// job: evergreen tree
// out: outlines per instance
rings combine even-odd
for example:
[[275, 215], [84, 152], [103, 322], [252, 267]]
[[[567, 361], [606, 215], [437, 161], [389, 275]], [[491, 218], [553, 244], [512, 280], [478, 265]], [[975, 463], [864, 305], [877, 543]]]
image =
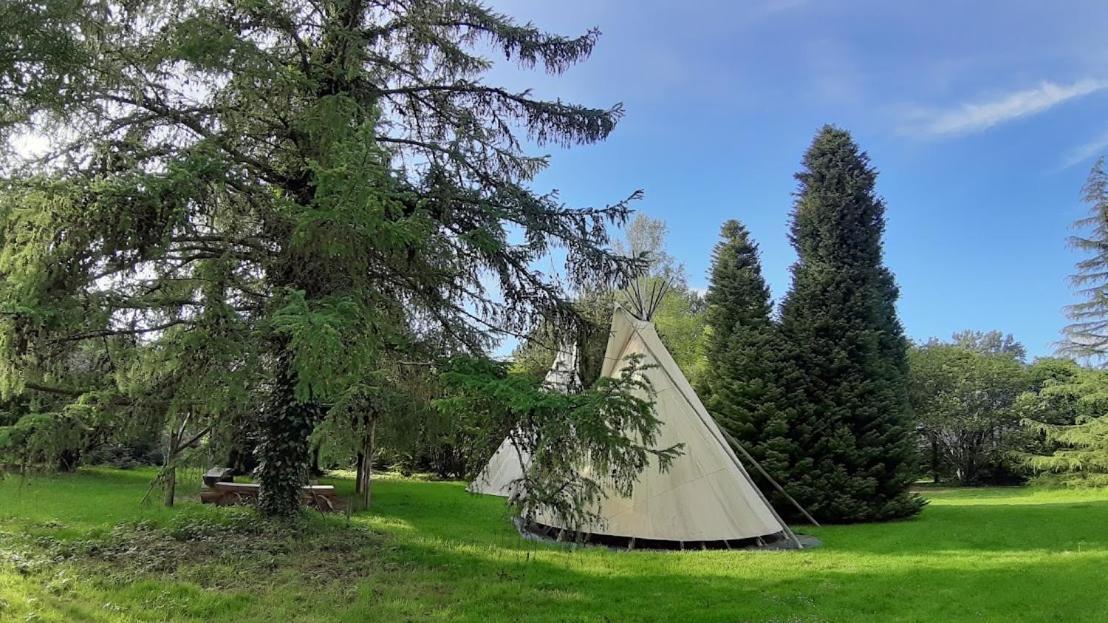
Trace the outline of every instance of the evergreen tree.
[[[1104, 415], [1108, 400], [1108, 386], [1102, 370], [1077, 369], [1047, 380], [1038, 393], [1024, 396], [1022, 405], [1029, 416], [1025, 423], [1029, 429], [1040, 434], [1048, 446], [1044, 450], [1023, 456], [1026, 466], [1052, 480], [1060, 480], [1069, 484], [1104, 485], [1108, 480], [1108, 415]], [[1070, 246], [1089, 255], [1076, 264], [1076, 271], [1070, 280], [1084, 300], [1066, 308], [1071, 322], [1064, 330], [1065, 339], [1059, 350], [1069, 355], [1102, 363], [1108, 354], [1108, 176], [1103, 156], [1094, 164], [1083, 188], [1083, 199], [1089, 208], [1089, 214], [1074, 224], [1082, 232], [1068, 238]]]
[[789, 235], [799, 257], [792, 269], [793, 285], [781, 307], [781, 329], [799, 373], [800, 385], [789, 393], [797, 402], [788, 433], [798, 446], [787, 479], [790, 490], [820, 520], [840, 522], [882, 520], [913, 515], [921, 509], [924, 501], [907, 491], [916, 474], [916, 449], [907, 394], [907, 345], [895, 309], [897, 290], [892, 273], [883, 265], [884, 203], [875, 195], [876, 172], [847, 132], [827, 125], [816, 136], [804, 158]]
[[1040, 481], [1071, 486], [1105, 486], [1108, 482], [1108, 415], [1108, 371], [1097, 368], [1082, 367], [1071, 361], [1057, 360], [1036, 361], [1030, 372], [1039, 378], [1038, 386], [1020, 396], [1016, 403], [1017, 411], [1023, 418], [1025, 430], [1032, 435], [1023, 452], [1017, 454], [1025, 466], [1037, 474]]
[[1074, 222], [1074, 227], [1083, 231], [1070, 237], [1068, 241], [1071, 247], [1089, 255], [1076, 264], [1076, 272], [1071, 276], [1070, 281], [1084, 300], [1068, 307], [1066, 311], [1071, 323], [1064, 330], [1064, 339], [1060, 350], [1065, 354], [1084, 359], [1099, 361], [1108, 356], [1108, 174], [1105, 170], [1104, 159], [1100, 157], [1092, 168], [1083, 189], [1083, 199], [1089, 208], [1089, 215]]
[[1024, 464], [1040, 475], [1040, 479], [1046, 482], [1061, 483], [1071, 486], [1089, 486], [1102, 487], [1108, 485], [1108, 417], [1103, 416], [1086, 420], [1074, 425], [1053, 425], [1035, 421], [1025, 422], [1029, 429], [1039, 433], [1055, 448], [1050, 454], [1039, 455], [1023, 454]]
[[548, 159], [524, 152], [524, 145], [575, 145], [603, 141], [622, 115], [621, 107], [589, 108], [485, 83], [492, 62], [481, 53], [494, 48], [511, 63], [557, 74], [590, 56], [599, 32], [568, 38], [519, 23], [472, 0], [352, 0], [324, 3], [302, 0], [214, 3], [198, 0], [158, 0], [124, 4], [95, 0], [51, 3], [49, 11], [2, 7], [8, 28], [0, 39], [0, 94], [13, 105], [0, 114], [0, 145], [23, 132], [51, 138], [48, 157], [0, 159], [0, 400], [32, 390], [62, 397], [67, 404], [112, 406], [137, 400], [114, 373], [85, 380], [68, 371], [67, 356], [77, 343], [100, 344], [117, 335], [159, 344], [153, 361], [112, 361], [112, 367], [172, 379], [176, 394], [158, 397], [178, 412], [190, 407], [218, 418], [245, 402], [258, 419], [260, 506], [267, 515], [290, 515], [298, 510], [298, 488], [307, 478], [309, 436], [327, 412], [380, 373], [384, 360], [413, 352], [415, 344], [443, 335], [435, 354], [483, 351], [502, 333], [527, 334], [543, 318], [564, 326], [582, 322], [558, 282], [532, 268], [555, 246], [565, 250], [567, 280], [612, 279], [633, 271], [637, 263], [607, 251], [607, 227], [630, 215], [625, 200], [607, 207], [574, 208], [529, 187]]
[[[788, 437], [791, 410], [783, 386], [792, 379], [779, 335], [771, 317], [772, 306], [769, 289], [762, 275], [757, 246], [750, 238], [748, 230], [737, 220], [723, 223], [720, 240], [714, 248], [707, 303], [706, 363], [697, 390], [712, 416], [775, 478], [786, 478], [796, 444]], [[777, 508], [791, 512], [792, 507], [786, 500], [774, 500]]]

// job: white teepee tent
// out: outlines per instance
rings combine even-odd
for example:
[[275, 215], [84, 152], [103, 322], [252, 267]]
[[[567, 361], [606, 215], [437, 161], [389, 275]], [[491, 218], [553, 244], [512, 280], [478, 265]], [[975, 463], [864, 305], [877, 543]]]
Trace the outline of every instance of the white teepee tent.
[[[642, 354], [642, 364], [654, 366], [642, 372], [653, 385], [656, 415], [662, 421], [657, 441], [658, 448], [684, 443], [683, 452], [663, 473], [652, 464], [642, 472], [629, 498], [609, 489], [593, 510], [600, 518], [599, 524], [578, 528], [589, 535], [628, 539], [659, 541], [674, 543], [788, 539], [799, 547], [799, 542], [755, 485], [658, 336], [651, 322], [637, 318], [618, 305], [615, 310], [601, 375], [612, 377], [619, 375], [627, 364], [627, 356]], [[540, 513], [535, 522], [540, 529], [568, 530], [552, 516]], [[604, 475], [590, 474], [596, 481], [604, 483]]]
[[[504, 440], [480, 474], [470, 484], [467, 489], [474, 493], [511, 497], [514, 492], [514, 483], [522, 477], [524, 467], [530, 459], [526, 449], [518, 447], [510, 436]], [[544, 380], [546, 387], [563, 392], [571, 391], [581, 385], [577, 369], [578, 350], [576, 344], [571, 347], [564, 347], [558, 352], [553, 363]]]
[[[596, 525], [578, 527], [591, 537], [626, 539], [639, 542], [696, 543], [786, 539], [799, 547], [799, 542], [755, 485], [658, 336], [651, 322], [637, 318], [619, 305], [614, 313], [601, 376], [616, 377], [622, 372], [630, 355], [641, 354], [643, 365], [652, 366], [643, 371], [653, 387], [656, 416], [662, 421], [657, 441], [658, 448], [684, 443], [682, 454], [663, 473], [653, 464], [643, 471], [628, 498], [610, 488], [592, 511], [601, 519]], [[510, 439], [506, 439], [480, 476], [470, 486], [470, 491], [506, 496], [512, 495], [510, 484], [520, 477], [528, 457], [520, 454]], [[549, 514], [539, 513], [530, 529], [558, 532], [571, 529]], [[647, 309], [638, 309], [647, 318], [661, 295], [645, 301]], [[587, 465], [582, 472], [603, 484], [606, 475], [589, 473]], [[546, 380], [550, 383], [559, 366], [558, 360]]]

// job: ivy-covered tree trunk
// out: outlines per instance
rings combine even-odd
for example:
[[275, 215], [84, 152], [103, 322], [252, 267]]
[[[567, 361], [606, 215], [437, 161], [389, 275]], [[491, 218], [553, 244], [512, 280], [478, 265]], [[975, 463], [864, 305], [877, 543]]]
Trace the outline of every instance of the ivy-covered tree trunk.
[[256, 472], [261, 489], [259, 499], [259, 509], [266, 515], [278, 517], [291, 517], [300, 510], [300, 487], [307, 484], [310, 446], [309, 438], [321, 413], [318, 406], [298, 400], [295, 390], [296, 379], [289, 362], [291, 356], [283, 351], [277, 358], [277, 369], [270, 401], [262, 412], [261, 421], [261, 432], [262, 440], [258, 448], [259, 464]]

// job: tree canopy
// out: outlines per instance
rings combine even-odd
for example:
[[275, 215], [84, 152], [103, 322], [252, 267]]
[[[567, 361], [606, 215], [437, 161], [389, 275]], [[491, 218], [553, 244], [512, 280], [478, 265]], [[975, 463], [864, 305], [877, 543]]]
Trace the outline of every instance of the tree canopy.
[[951, 344], [931, 343], [910, 350], [910, 397], [919, 428], [933, 449], [932, 470], [936, 477], [948, 464], [961, 485], [975, 485], [998, 476], [997, 472], [1006, 470], [1009, 459], [1008, 454], [1017, 447], [1020, 418], [1015, 408], [1016, 399], [1027, 387], [1026, 371], [1016, 358], [1001, 352], [981, 352], [956, 342]]
[[[528, 187], [548, 158], [528, 154], [524, 145], [568, 146], [602, 141], [614, 129], [623, 108], [581, 106], [488, 84], [482, 79], [493, 63], [478, 51], [491, 48], [516, 65], [557, 74], [589, 56], [600, 34], [594, 29], [574, 38], [547, 33], [468, 0], [211, 2], [187, 0], [60, 2], [5, 6], [6, 34], [0, 48], [0, 90], [12, 105], [0, 120], [0, 139], [30, 133], [51, 138], [46, 155], [5, 158], [0, 205], [0, 394], [7, 397], [35, 390], [93, 409], [154, 405], [219, 419], [244, 405], [258, 414], [261, 508], [272, 515], [291, 514], [306, 473], [309, 435], [330, 409], [372, 380], [386, 354], [417, 359], [463, 351], [481, 353], [499, 334], [526, 334], [544, 317], [569, 326], [582, 321], [558, 282], [534, 269], [536, 259], [563, 248], [568, 281], [615, 278], [637, 270], [636, 261], [608, 251], [607, 225], [627, 219], [628, 203], [576, 209]], [[72, 353], [84, 346], [113, 356], [100, 375], [88, 376]]]

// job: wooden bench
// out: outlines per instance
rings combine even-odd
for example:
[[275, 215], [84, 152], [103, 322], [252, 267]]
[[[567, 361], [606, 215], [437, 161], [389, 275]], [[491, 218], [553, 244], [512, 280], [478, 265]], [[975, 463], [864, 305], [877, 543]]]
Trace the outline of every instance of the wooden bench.
[[[201, 489], [200, 498], [203, 503], [210, 503], [222, 506], [241, 504], [252, 504], [256, 503], [260, 490], [260, 485], [253, 483], [238, 483], [226, 481], [216, 481], [210, 485], [206, 485]], [[303, 504], [315, 509], [327, 512], [340, 510], [344, 508], [344, 504], [342, 500], [337, 494], [334, 487], [329, 485], [310, 485], [301, 487], [301, 500]]]

